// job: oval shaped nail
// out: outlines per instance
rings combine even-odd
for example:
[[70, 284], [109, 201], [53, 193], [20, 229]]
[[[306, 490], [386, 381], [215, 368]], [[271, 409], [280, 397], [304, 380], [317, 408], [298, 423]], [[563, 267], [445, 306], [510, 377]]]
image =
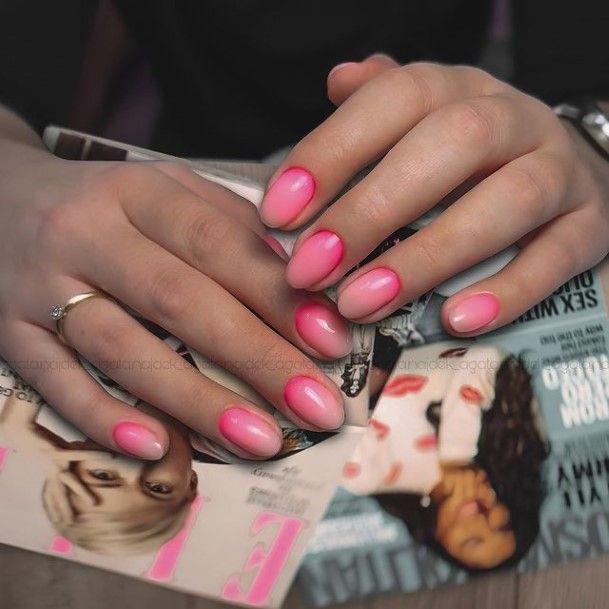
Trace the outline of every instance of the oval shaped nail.
[[342, 260], [344, 252], [344, 243], [338, 235], [330, 231], [321, 231], [312, 235], [302, 243], [289, 262], [286, 271], [286, 278], [291, 286], [297, 288], [307, 288], [321, 281], [335, 269]]
[[314, 349], [326, 357], [339, 358], [346, 356], [351, 350], [352, 339], [348, 323], [334, 311], [318, 303], [306, 303], [298, 308], [295, 313], [295, 326], [298, 333], [303, 340]]
[[141, 424], [133, 422], [125, 421], [116, 425], [113, 429], [112, 435], [115, 443], [125, 452], [135, 457], [150, 460], [158, 460], [166, 453], [167, 447], [164, 443], [159, 440], [154, 432]]
[[401, 288], [400, 281], [396, 273], [390, 269], [381, 267], [371, 270], [357, 278], [339, 292], [337, 303], [339, 311], [344, 317], [355, 320], [367, 317], [387, 304], [397, 296]]
[[263, 199], [260, 210], [261, 218], [266, 225], [272, 227], [281, 227], [294, 220], [312, 199], [315, 191], [315, 181], [311, 173], [304, 168], [294, 167], [286, 170], [271, 184]]
[[238, 406], [233, 406], [224, 410], [218, 420], [218, 428], [223, 437], [243, 450], [258, 457], [270, 457], [274, 455], [280, 450], [282, 443], [282, 438], [278, 430], [262, 417], [246, 408]]
[[309, 377], [300, 376], [292, 378], [286, 385], [284, 391], [284, 398], [287, 405], [299, 418], [321, 429], [328, 430], [337, 429], [344, 422], [344, 405], [338, 401], [332, 392], [320, 383]]

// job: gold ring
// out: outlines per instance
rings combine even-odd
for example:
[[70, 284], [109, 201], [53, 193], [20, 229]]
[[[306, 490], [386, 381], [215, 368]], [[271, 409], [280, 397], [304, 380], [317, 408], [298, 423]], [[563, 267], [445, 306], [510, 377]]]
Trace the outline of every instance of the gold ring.
[[78, 304], [95, 297], [108, 298], [104, 293], [97, 291], [92, 291], [90, 292], [81, 293], [72, 297], [63, 305], [55, 305], [51, 307], [49, 311], [51, 319], [55, 322], [56, 333], [59, 338], [64, 344], [68, 344], [63, 334], [63, 322], [68, 313]]

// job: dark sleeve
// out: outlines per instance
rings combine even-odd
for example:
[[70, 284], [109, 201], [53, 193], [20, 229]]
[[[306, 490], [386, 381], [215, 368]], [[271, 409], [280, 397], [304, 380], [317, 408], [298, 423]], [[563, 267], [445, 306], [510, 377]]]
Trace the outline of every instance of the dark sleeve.
[[513, 0], [513, 27], [514, 81], [517, 86], [551, 104], [586, 96], [609, 100], [609, 0], [582, 0], [576, 3], [569, 0]]
[[19, 113], [39, 132], [50, 122], [64, 123], [79, 79], [84, 51], [97, 4], [94, 0], [63, 0], [59, 1], [37, 0], [0, 1], [0, 103]]

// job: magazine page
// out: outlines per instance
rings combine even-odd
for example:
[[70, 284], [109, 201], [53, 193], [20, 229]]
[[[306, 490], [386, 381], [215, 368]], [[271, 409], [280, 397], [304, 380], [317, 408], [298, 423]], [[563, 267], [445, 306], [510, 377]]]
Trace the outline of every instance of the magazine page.
[[609, 267], [605, 261], [598, 268], [578, 275], [509, 326], [473, 340], [456, 340], [442, 331], [438, 313], [444, 298], [436, 292], [423, 297], [408, 313], [379, 322], [370, 384], [372, 413], [366, 433], [344, 468], [341, 484], [309, 547], [296, 582], [303, 596], [311, 605], [322, 606], [370, 595], [412, 591], [461, 582], [484, 573], [507, 568], [528, 571], [609, 552], [609, 493], [608, 489], [609, 435], [609, 326], [606, 307]]
[[[354, 349], [350, 357], [322, 366], [343, 391], [348, 423], [337, 433], [317, 433], [300, 430], [273, 411], [272, 407], [239, 380], [168, 333], [131, 313], [184, 358], [184, 363], [274, 413], [283, 431], [284, 443], [278, 456], [267, 462], [241, 460], [202, 437], [191, 434], [182, 425], [136, 399], [86, 361], [81, 363], [106, 390], [131, 405], [162, 419], [170, 431], [170, 451], [160, 462], [145, 463], [117, 455], [92, 443], [54, 413], [35, 392], [14, 374], [7, 363], [0, 361], [0, 494], [1, 542], [137, 577], [173, 588], [249, 606], [277, 607], [282, 603], [309, 540], [336, 487], [343, 464], [352, 452], [367, 420], [368, 397], [367, 382], [374, 328], [354, 327]], [[71, 133], [68, 143], [95, 158], [96, 147], [102, 158], [151, 160], [159, 157], [154, 152], [121, 148], [122, 144], [95, 143], [95, 138]], [[197, 172], [226, 185], [253, 201], [262, 199], [263, 186], [213, 168], [208, 172], [197, 165]], [[51, 131], [56, 143], [62, 141], [61, 130]], [[295, 237], [281, 237], [286, 244]]]

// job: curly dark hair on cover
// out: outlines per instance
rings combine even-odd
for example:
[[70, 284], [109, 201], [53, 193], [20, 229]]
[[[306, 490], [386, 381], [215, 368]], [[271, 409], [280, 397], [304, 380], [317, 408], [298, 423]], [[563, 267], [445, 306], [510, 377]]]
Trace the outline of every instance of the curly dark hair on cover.
[[[537, 536], [539, 528], [539, 513], [545, 494], [542, 478], [543, 463], [549, 454], [549, 446], [542, 433], [529, 374], [520, 358], [510, 354], [501, 364], [497, 372], [495, 382], [495, 396], [492, 406], [483, 414], [477, 452], [473, 464], [476, 468], [484, 470], [499, 502], [506, 506], [510, 513], [510, 527], [515, 537], [516, 547], [513, 555], [492, 570], [516, 565], [526, 554]], [[414, 494], [393, 493], [377, 495], [376, 499], [388, 512], [404, 521], [414, 539], [431, 547], [449, 562], [457, 563], [435, 540], [436, 510], [433, 504], [427, 507], [421, 506], [421, 496]], [[439, 404], [433, 402], [428, 410], [428, 417], [433, 423], [437, 418]]]

